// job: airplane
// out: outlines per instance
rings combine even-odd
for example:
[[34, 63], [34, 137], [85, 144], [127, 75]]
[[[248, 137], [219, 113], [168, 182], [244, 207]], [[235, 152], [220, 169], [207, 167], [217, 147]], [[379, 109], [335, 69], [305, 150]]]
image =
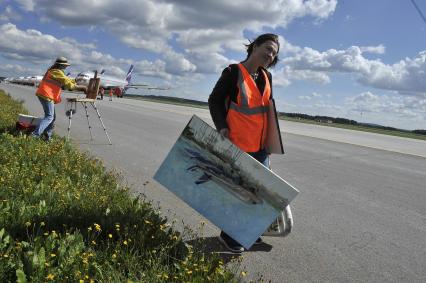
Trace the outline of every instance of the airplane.
[[[18, 84], [27, 85], [31, 86], [38, 87], [43, 77], [42, 75], [37, 75], [35, 76], [31, 76], [15, 78], [6, 78], [7, 82]], [[69, 76], [70, 74], [71, 73], [67, 73], [66, 76]]]
[[[97, 75], [100, 79], [100, 87], [106, 90], [117, 89], [117, 88], [121, 90], [121, 95], [124, 95], [128, 88], [134, 88], [154, 89], [159, 90], [167, 90], [168, 88], [153, 87], [146, 84], [132, 84], [130, 83], [134, 67], [135, 66], [131, 65], [124, 79], [117, 78], [112, 76], [104, 75], [104, 71]], [[76, 83], [82, 85], [88, 85], [90, 78], [94, 78], [94, 72], [88, 71], [77, 74], [75, 79]]]
[[240, 200], [248, 204], [254, 205], [255, 204], [262, 204], [263, 202], [262, 198], [258, 196], [256, 190], [252, 188], [246, 188], [241, 185], [241, 178], [231, 172], [227, 171], [231, 168], [225, 169], [222, 165], [217, 165], [205, 158], [198, 152], [188, 148], [185, 148], [186, 153], [190, 156], [190, 159], [195, 159], [195, 165], [190, 166], [185, 170], [192, 172], [200, 170], [204, 173], [195, 182], [196, 185], [202, 184], [210, 181], [214, 182]]

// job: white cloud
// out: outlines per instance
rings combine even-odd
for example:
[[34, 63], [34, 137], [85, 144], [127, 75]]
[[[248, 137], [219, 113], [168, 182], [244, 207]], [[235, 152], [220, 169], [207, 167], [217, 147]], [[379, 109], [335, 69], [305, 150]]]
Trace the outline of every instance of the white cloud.
[[299, 99], [304, 100], [308, 100], [308, 101], [312, 99], [311, 96], [298, 96]]
[[13, 20], [19, 20], [23, 17], [21, 15], [14, 10], [12, 6], [9, 5], [5, 7], [3, 13], [0, 14], [0, 21], [4, 21], [5, 22]]
[[386, 49], [384, 45], [382, 44], [381, 44], [377, 46], [361, 46], [360, 48], [361, 52], [365, 52], [379, 54], [384, 54]]
[[402, 119], [426, 120], [426, 99], [415, 96], [403, 96], [399, 95], [395, 96], [381, 95], [383, 96], [376, 95], [370, 92], [364, 92], [355, 96], [347, 98], [345, 103], [350, 113], [363, 113], [379, 115], [379, 114], [386, 113], [387, 119], [392, 120]]
[[25, 30], [27, 31], [19, 30], [14, 24], [5, 24], [0, 26], [0, 34], [2, 34], [2, 39], [0, 42], [0, 48], [2, 55], [9, 58], [13, 58], [30, 61], [37, 64], [37, 63], [44, 62], [58, 56], [66, 56], [73, 59], [82, 57], [80, 51], [77, 47], [70, 43], [65, 41], [62, 41], [50, 35], [44, 34], [36, 30], [31, 29]]
[[[0, 51], [3, 57], [14, 60], [18, 60], [22, 62], [30, 62], [38, 66], [50, 64], [57, 56], [64, 56], [68, 58], [72, 65], [73, 70], [81, 70], [106, 69], [108, 74], [120, 76], [124, 77], [125, 71], [133, 63], [136, 68], [135, 73], [154, 77], [158, 77], [166, 79], [171, 79], [171, 75], [166, 73], [166, 62], [159, 60], [152, 62], [146, 60], [138, 61], [120, 58], [115, 58], [109, 54], [102, 53], [95, 50], [96, 46], [92, 44], [81, 43], [73, 39], [68, 38], [60, 39], [36, 30], [21, 30], [12, 24], [0, 25], [0, 32], [3, 36], [0, 42]], [[1, 69], [12, 75], [27, 75], [44, 72], [38, 68], [27, 68], [17, 64], [7, 64], [7, 70], [5, 66]], [[175, 68], [190, 68], [191, 65], [187, 66], [185, 61], [180, 61], [179, 58], [169, 58], [177, 62]]]
[[26, 67], [21, 65], [15, 64], [0, 64], [0, 70], [2, 74], [12, 74], [9, 76], [16, 76], [16, 74], [25, 74], [23, 75], [37, 74], [42, 73], [42, 70], [38, 69], [39, 68]]
[[302, 70], [294, 69], [287, 65], [282, 68], [277, 70], [272, 70], [273, 76], [273, 82], [274, 86], [286, 86], [290, 85], [292, 81], [299, 80], [311, 81], [316, 82], [322, 84], [326, 84], [330, 82], [329, 76], [324, 72], [313, 70], [306, 70], [308, 69]]
[[[324, 83], [330, 82], [328, 74], [335, 73], [352, 73], [358, 76], [358, 81], [363, 84], [374, 88], [398, 91], [402, 94], [414, 92], [424, 97], [426, 96], [426, 81], [424, 78], [426, 70], [426, 51], [422, 51], [414, 58], [406, 58], [397, 63], [391, 65], [385, 64], [379, 60], [369, 60], [362, 56], [363, 51], [361, 47], [353, 46], [345, 50], [338, 50], [332, 49], [322, 52], [306, 47], [301, 49], [290, 56], [282, 60], [285, 66], [284, 73], [290, 75], [289, 80], [298, 79], [317, 81]], [[383, 48], [379, 47], [362, 48], [368, 52], [378, 52]]]
[[[65, 1], [58, 5], [54, 0], [36, 0], [32, 1], [20, 1], [24, 3], [33, 3], [40, 18], [57, 21], [63, 25], [100, 26], [115, 35], [124, 43], [132, 47], [144, 49], [156, 53], [167, 63], [166, 70], [174, 74], [199, 70], [204, 73], [209, 72], [217, 72], [217, 66], [223, 64], [225, 50], [233, 50], [242, 51], [247, 40], [243, 36], [245, 31], [261, 32], [265, 28], [285, 27], [289, 23], [296, 18], [307, 16], [322, 20], [327, 18], [336, 10], [337, 0], [331, 0], [265, 0], [260, 2], [256, 0], [218, 1], [178, 1], [165, 0], [160, 2], [152, 0], [140, 0], [127, 4], [110, 0], [98, 1]], [[209, 58], [208, 64], [201, 67], [204, 61], [195, 61], [200, 58]], [[179, 52], [171, 46], [176, 43], [180, 45]]]
[[22, 9], [26, 11], [34, 11], [34, 1], [32, 0], [15, 0], [15, 2], [17, 2]]

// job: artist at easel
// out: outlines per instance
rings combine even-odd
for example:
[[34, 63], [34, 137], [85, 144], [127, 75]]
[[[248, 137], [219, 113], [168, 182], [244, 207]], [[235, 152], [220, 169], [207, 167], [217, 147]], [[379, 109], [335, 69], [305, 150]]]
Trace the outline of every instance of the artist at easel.
[[44, 110], [44, 117], [36, 128], [32, 134], [32, 136], [39, 138], [44, 134], [45, 140], [47, 141], [51, 140], [56, 117], [56, 113], [54, 105], [61, 102], [61, 97], [62, 87], [69, 90], [78, 90], [87, 92], [87, 86], [77, 85], [74, 79], [70, 79], [65, 75], [64, 70], [70, 65], [65, 57], [58, 57], [52, 66], [46, 72], [36, 92], [36, 94]]

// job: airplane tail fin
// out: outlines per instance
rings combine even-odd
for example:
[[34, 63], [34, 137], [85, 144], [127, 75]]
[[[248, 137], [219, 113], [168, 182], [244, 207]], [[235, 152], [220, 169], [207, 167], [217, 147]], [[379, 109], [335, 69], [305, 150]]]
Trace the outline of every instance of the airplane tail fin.
[[[134, 67], [134, 65], [131, 65], [128, 71], [125, 79], [127, 82], [127, 84], [130, 84], [132, 74]], [[123, 96], [126, 92], [128, 88], [126, 87], [124, 87], [123, 91], [122, 89], [123, 94]]]
[[132, 74], [134, 67], [135, 66], [131, 65], [127, 73], [125, 80], [129, 83], [130, 83]]

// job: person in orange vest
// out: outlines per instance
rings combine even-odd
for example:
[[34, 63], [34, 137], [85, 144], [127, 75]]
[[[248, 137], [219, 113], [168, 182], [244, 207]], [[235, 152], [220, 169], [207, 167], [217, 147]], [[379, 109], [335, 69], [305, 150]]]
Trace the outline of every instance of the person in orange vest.
[[87, 86], [77, 85], [74, 80], [69, 78], [65, 75], [64, 70], [70, 65], [65, 57], [58, 57], [52, 66], [47, 70], [36, 91], [36, 94], [44, 110], [44, 116], [31, 135], [35, 137], [40, 137], [44, 134], [46, 140], [50, 140], [52, 136], [54, 126], [54, 122], [56, 118], [56, 113], [54, 105], [61, 102], [61, 96], [62, 88], [70, 90], [78, 90], [87, 92]]
[[[247, 56], [245, 60], [237, 64], [232, 64], [225, 68], [221, 75], [208, 99], [209, 107], [213, 122], [221, 135], [227, 138], [241, 149], [269, 168], [269, 153], [264, 149], [264, 145], [268, 124], [268, 112], [270, 101], [272, 98], [272, 74], [266, 70], [276, 65], [278, 61], [278, 54], [280, 45], [277, 34], [261, 34], [253, 41], [246, 45], [247, 51]], [[244, 247], [223, 231], [221, 231], [219, 238], [221, 242], [228, 250], [238, 253], [244, 251]], [[260, 237], [254, 244], [259, 244], [264, 243]]]
[[100, 99], [103, 100], [104, 92], [104, 88], [102, 87], [100, 87], [99, 90]]

